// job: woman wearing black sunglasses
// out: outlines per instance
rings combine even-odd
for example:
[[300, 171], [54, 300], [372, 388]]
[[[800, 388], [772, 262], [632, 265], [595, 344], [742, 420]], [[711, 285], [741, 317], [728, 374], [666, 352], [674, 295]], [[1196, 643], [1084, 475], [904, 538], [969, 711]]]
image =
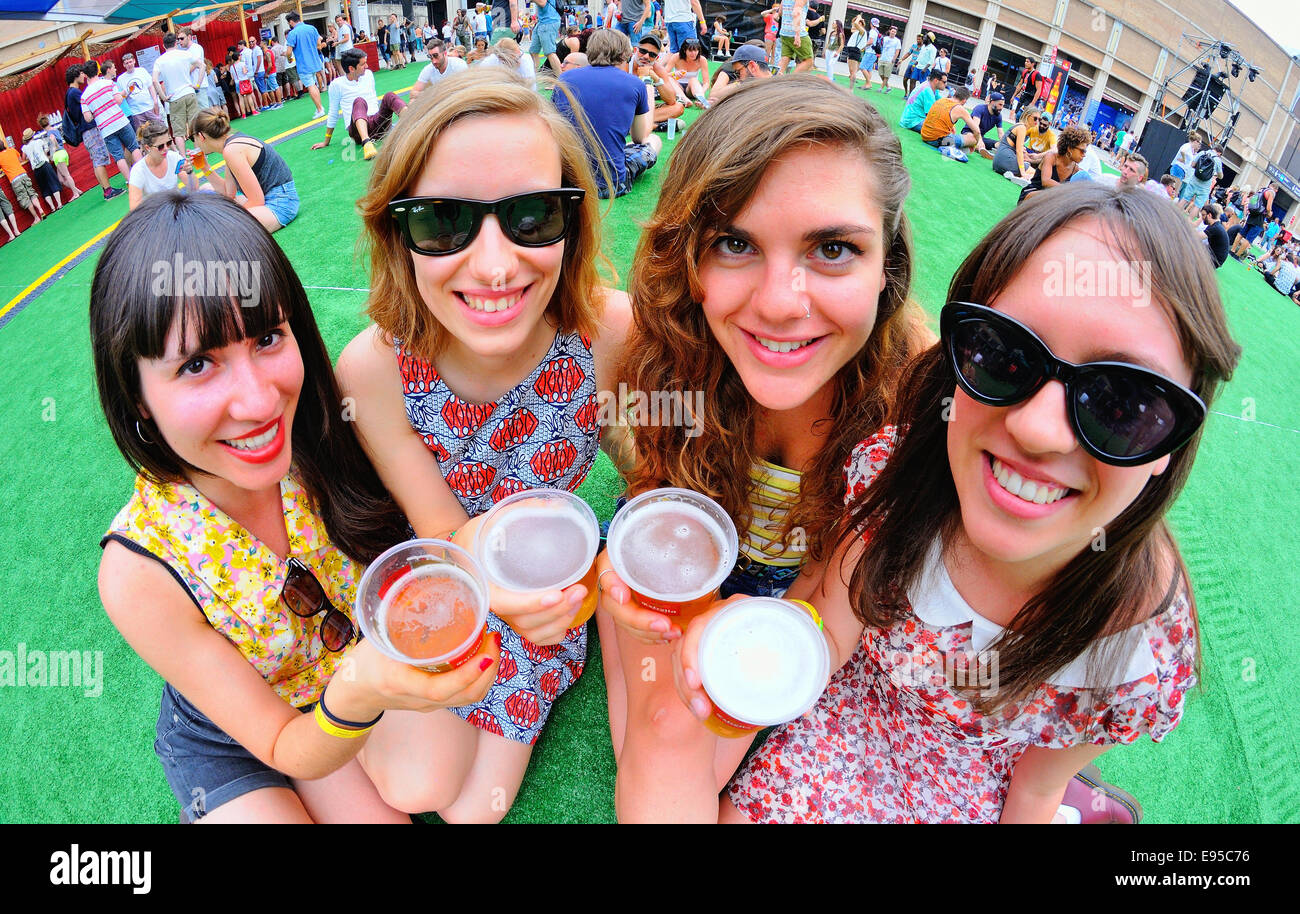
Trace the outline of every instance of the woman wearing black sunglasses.
[[[820, 593], [814, 596], [839, 662], [846, 663], [814, 711], [771, 736], [732, 783], [722, 819], [1022, 822], [1137, 819], [1140, 809], [1130, 796], [1103, 787], [1086, 767], [1107, 748], [1148, 734], [1158, 742], [1176, 726], [1197, 676], [1197, 617], [1184, 564], [1163, 518], [1191, 470], [1206, 406], [1232, 371], [1241, 350], [1229, 336], [1212, 266], [1196, 236], [1166, 203], [1146, 193], [1084, 184], [1040, 196], [1003, 219], [961, 265], [950, 287], [940, 343], [912, 364], [895, 418], [899, 429], [862, 442], [847, 470], [851, 511]], [[682, 665], [692, 675], [698, 627], [683, 640]]]
[[367, 642], [356, 643], [351, 607], [364, 565], [405, 535], [405, 522], [361, 450], [351, 424], [338, 419], [339, 390], [302, 286], [281, 250], [251, 215], [224, 196], [170, 192], [152, 195], [126, 217], [109, 239], [92, 280], [90, 322], [100, 399], [115, 443], [137, 474], [133, 494], [105, 534], [98, 582], [106, 611], [131, 646], [165, 681], [154, 747], [186, 822], [410, 821], [384, 802], [356, 755], [366, 745], [365, 765], [382, 761], [366, 739], [384, 709], [432, 710], [477, 699], [494, 679], [495, 642], [455, 672], [432, 675], [387, 659]]
[[[361, 205], [373, 268], [368, 312], [375, 323], [348, 344], [337, 366], [346, 393], [355, 398], [362, 442], [418, 536], [469, 538], [476, 518], [512, 492], [538, 488], [578, 489], [597, 457], [608, 396], [630, 316], [626, 294], [603, 287], [598, 273], [599, 217], [586, 146], [548, 99], [501, 68], [476, 68], [427, 89], [381, 150]], [[399, 715], [420, 731], [414, 739], [380, 724], [373, 742], [383, 744], [392, 733], [389, 758], [404, 744], [426, 747], [418, 763], [389, 768], [383, 794], [403, 810], [436, 810], [448, 822], [499, 820], [510, 807], [553, 701], [577, 680], [586, 658], [586, 627], [569, 628], [588, 591], [578, 583], [567, 589], [518, 597], [494, 590], [488, 626], [504, 640], [503, 674], [484, 700], [431, 716]]]

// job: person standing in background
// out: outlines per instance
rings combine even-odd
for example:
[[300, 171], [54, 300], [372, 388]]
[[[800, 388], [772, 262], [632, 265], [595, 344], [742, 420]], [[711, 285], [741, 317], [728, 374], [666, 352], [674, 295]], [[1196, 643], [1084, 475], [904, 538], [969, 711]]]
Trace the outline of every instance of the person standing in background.
[[287, 17], [290, 29], [286, 37], [286, 43], [292, 51], [297, 62], [299, 80], [305, 85], [316, 108], [313, 118], [322, 118], [326, 114], [321, 105], [320, 91], [317, 82], [317, 75], [324, 66], [318, 47], [321, 35], [315, 28], [301, 21], [301, 16], [296, 12], [290, 12]]

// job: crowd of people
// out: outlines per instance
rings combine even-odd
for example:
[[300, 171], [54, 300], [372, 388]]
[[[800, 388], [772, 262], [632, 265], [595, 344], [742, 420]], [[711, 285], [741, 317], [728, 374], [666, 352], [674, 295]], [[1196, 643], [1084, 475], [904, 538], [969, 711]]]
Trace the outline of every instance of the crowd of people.
[[[332, 366], [295, 267], [268, 235], [297, 214], [291, 170], [270, 145], [230, 129], [231, 107], [174, 101], [203, 86], [193, 57], [136, 91], [142, 122], [118, 128], [94, 78], [71, 80], [107, 145], [142, 183], [98, 263], [90, 296], [96, 377], [111, 433], [138, 480], [104, 538], [100, 592], [113, 624], [166, 682], [155, 749], [186, 821], [402, 821], [432, 810], [450, 822], [499, 821], [510, 808], [553, 704], [584, 672], [588, 624], [599, 626], [621, 821], [1136, 821], [1138, 804], [1089, 766], [1107, 747], [1170, 733], [1197, 678], [1197, 624], [1189, 580], [1163, 518], [1190, 472], [1206, 411], [1240, 355], [1227, 327], [1213, 267], [1232, 245], [1213, 183], [1173, 202], [1205, 169], [1197, 149], [1158, 182], [1134, 152], [1107, 183], [1086, 126], [1060, 129], [1020, 90], [1009, 123], [997, 88], [975, 105], [927, 33], [909, 50], [877, 21], [825, 22], [800, 0], [773, 3], [761, 38], [738, 42], [692, 0], [614, 1], [596, 25], [554, 8], [479, 4], [434, 36], [390, 19], [381, 39], [395, 68], [426, 58], [408, 101], [377, 89], [343, 22], [323, 48], [295, 21], [282, 56], [253, 42], [234, 53], [257, 110], [306, 85], [331, 141], [339, 120], [371, 166], [359, 205], [370, 274], [367, 325]], [[351, 609], [366, 565], [411, 535], [472, 545], [485, 511], [516, 490], [578, 488], [603, 447], [637, 494], [668, 485], [709, 495], [739, 531], [739, 552], [714, 605], [693, 621], [645, 605], [604, 550], [596, 559], [594, 621], [574, 624], [590, 586], [523, 594], [492, 588], [487, 637], [464, 665], [436, 673], [398, 663], [358, 633]], [[713, 709], [700, 674], [700, 634], [734, 596], [807, 600], [836, 670], [810, 712], [775, 729], [757, 749], [701, 726]], [[958, 266], [936, 340], [910, 296], [914, 269], [903, 151], [911, 130], [945, 155], [978, 154], [1022, 184], [1021, 199]], [[665, 171], [655, 209], [641, 235], [625, 293], [600, 279], [602, 197], [619, 197], [652, 168]], [[249, 260], [257, 261], [258, 295], [174, 296], [163, 309], [139, 262]], [[1143, 257], [1168, 289], [1041, 292], [1044, 268], [1067, 254], [1109, 265]], [[698, 436], [672, 424], [597, 418], [598, 391], [701, 391]], [[1004, 679], [985, 694], [943, 673], [950, 658], [1000, 652]], [[852, 85], [905, 81], [901, 137]], [[1228, 193], [1246, 242], [1278, 233], [1253, 215], [1271, 195]], [[1269, 266], [1279, 288], [1300, 276], [1295, 251], [1284, 246]], [[827, 73], [813, 73], [811, 32], [824, 25]], [[849, 62], [850, 91], [826, 79], [841, 52]], [[198, 157], [223, 156], [228, 178], [203, 173]], [[339, 400], [360, 404], [353, 421], [336, 421]], [[536, 87], [542, 69], [555, 79], [550, 98]], [[1097, 527], [1112, 537], [1109, 549], [1090, 547]], [[665, 166], [661, 131], [679, 140]], [[1148, 290], [1160, 308], [1131, 307]]]

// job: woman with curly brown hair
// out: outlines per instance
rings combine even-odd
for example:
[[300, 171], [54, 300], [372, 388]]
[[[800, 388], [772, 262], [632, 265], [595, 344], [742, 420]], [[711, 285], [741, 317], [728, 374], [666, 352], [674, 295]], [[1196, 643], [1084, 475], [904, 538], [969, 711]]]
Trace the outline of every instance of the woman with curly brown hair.
[[[812, 592], [843, 500], [843, 466], [854, 444], [883, 424], [902, 364], [929, 341], [917, 311], [907, 300], [912, 271], [910, 234], [902, 205], [910, 187], [897, 137], [871, 106], [813, 74], [744, 85], [698, 119], [674, 154], [656, 211], [645, 229], [629, 281], [634, 323], [623, 377], [634, 392], [691, 391], [698, 408], [689, 427], [636, 427], [636, 466], [630, 477], [630, 494], [665, 485], [695, 490], [718, 500], [741, 530], [741, 558], [721, 594], [798, 594]], [[641, 608], [603, 555], [597, 562], [603, 591], [598, 615], [618, 773], [616, 806], [620, 820], [717, 821], [718, 795], [748, 748], [748, 740], [717, 740], [678, 702], [668, 670], [679, 629], [664, 615]]]
[[1064, 128], [1058, 136], [1055, 149], [1046, 152], [1040, 166], [1022, 190], [1018, 202], [1022, 202], [1034, 193], [1047, 188], [1068, 182], [1079, 173], [1080, 167], [1092, 139], [1091, 130], [1076, 125]]

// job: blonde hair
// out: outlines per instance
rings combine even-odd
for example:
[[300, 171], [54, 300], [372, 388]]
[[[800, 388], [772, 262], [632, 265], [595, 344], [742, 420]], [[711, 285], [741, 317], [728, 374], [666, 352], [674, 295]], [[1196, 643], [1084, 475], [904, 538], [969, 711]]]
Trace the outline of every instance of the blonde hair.
[[230, 117], [223, 109], [216, 107], [208, 107], [200, 110], [191, 122], [188, 129], [191, 135], [201, 133], [214, 140], [220, 140], [230, 133]]
[[597, 261], [608, 264], [600, 249], [600, 225], [596, 189], [585, 146], [577, 131], [546, 99], [502, 67], [471, 70], [437, 82], [407, 109], [375, 160], [365, 195], [357, 202], [364, 224], [363, 241], [371, 261], [371, 288], [366, 311], [386, 336], [400, 338], [407, 350], [432, 361], [446, 344], [446, 331], [425, 304], [417, 286], [411, 253], [405, 246], [399, 228], [388, 212], [389, 202], [409, 195], [441, 136], [453, 125], [467, 118], [518, 115], [536, 116], [548, 127], [561, 155], [561, 185], [580, 188], [586, 192], [566, 239], [558, 284], [546, 309], [564, 333], [594, 335], [603, 310]]

